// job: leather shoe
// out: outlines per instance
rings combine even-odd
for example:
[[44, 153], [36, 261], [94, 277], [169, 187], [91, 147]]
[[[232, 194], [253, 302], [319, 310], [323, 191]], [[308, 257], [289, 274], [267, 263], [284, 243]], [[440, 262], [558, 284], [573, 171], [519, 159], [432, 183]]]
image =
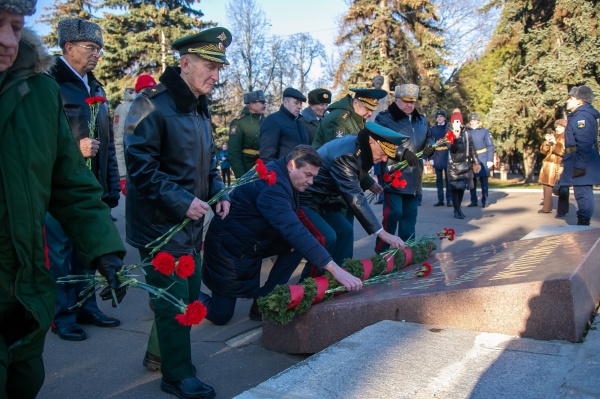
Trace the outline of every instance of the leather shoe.
[[256, 299], [255, 298], [251, 306], [248, 317], [252, 320], [255, 321], [262, 321], [262, 315], [258, 307]]
[[58, 335], [58, 337], [64, 340], [75, 341], [80, 341], [84, 340], [88, 337], [85, 332], [79, 325], [74, 323], [71, 323], [66, 325], [58, 327], [54, 327], [50, 330], [54, 333]]
[[440, 201], [436, 203], [432, 206], [436, 207], [443, 206], [444, 204], [444, 202], [442, 201]]
[[453, 207], [453, 206], [452, 202], [448, 201], [447, 203], [447, 207]]
[[79, 313], [76, 319], [77, 323], [84, 324], [93, 324], [99, 327], [115, 327], [120, 325], [120, 321], [118, 319], [109, 317], [102, 313], [100, 310], [92, 314], [85, 314]]
[[454, 217], [458, 219], [464, 219], [464, 216], [458, 211], [454, 211]]
[[466, 206], [468, 207], [476, 207], [479, 205], [476, 203], [470, 203], [470, 204]]
[[162, 361], [160, 356], [156, 356], [146, 351], [146, 352], [143, 359], [143, 366], [152, 371], [159, 371], [161, 366]]
[[161, 383], [161, 390], [167, 393], [174, 395], [179, 398], [186, 399], [212, 399], [216, 397], [216, 394], [213, 388], [197, 379], [196, 377], [190, 377], [182, 380], [171, 382], [166, 381], [162, 378]]

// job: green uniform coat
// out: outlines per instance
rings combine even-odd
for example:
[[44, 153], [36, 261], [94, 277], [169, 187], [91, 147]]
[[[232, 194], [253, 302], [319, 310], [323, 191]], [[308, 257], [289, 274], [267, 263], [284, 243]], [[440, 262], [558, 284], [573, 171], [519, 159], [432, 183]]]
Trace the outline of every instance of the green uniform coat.
[[329, 113], [325, 115], [320, 124], [316, 134], [312, 142], [312, 146], [317, 149], [333, 139], [342, 137], [349, 134], [356, 134], [365, 127], [365, 123], [364, 118], [355, 112], [353, 106], [353, 99], [351, 95], [350, 94], [338, 101], [331, 104], [327, 109]]
[[14, 323], [10, 326], [11, 332], [19, 331], [8, 351], [9, 362], [13, 363], [41, 356], [45, 336], [53, 319], [56, 300], [56, 285], [45, 264], [43, 228], [46, 211], [60, 221], [66, 233], [73, 241], [84, 262], [89, 265], [93, 259], [108, 253], [126, 252], [117, 230], [109, 215], [109, 207], [100, 200], [103, 191], [97, 180], [88, 168], [66, 121], [58, 85], [53, 79], [41, 73], [52, 62], [38, 37], [26, 29], [20, 42], [18, 56], [13, 66], [7, 71], [0, 74], [0, 188], [0, 223], [5, 227], [0, 235], [0, 321], [7, 323], [7, 304], [18, 302], [24, 307], [26, 322]]
[[[264, 119], [262, 115], [250, 113], [245, 105], [240, 116], [232, 121], [230, 125], [229, 140], [229, 146], [228, 148], [231, 167], [236, 178], [239, 178], [255, 166], [256, 160], [258, 158], [260, 125]], [[256, 155], [245, 153], [244, 150], [256, 151]]]

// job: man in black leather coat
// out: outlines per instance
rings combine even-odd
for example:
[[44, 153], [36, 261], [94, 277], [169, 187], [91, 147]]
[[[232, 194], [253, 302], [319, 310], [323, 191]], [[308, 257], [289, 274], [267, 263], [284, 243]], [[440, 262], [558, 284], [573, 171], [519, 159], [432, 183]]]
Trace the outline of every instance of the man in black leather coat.
[[[199, 297], [201, 278], [201, 252], [204, 217], [211, 209], [207, 202], [224, 187], [217, 168], [207, 98], [219, 78], [219, 72], [228, 62], [225, 56], [225, 49], [231, 42], [231, 33], [225, 28], [212, 28], [176, 40], [172, 45], [181, 54], [180, 67], [168, 67], [160, 77], [160, 84], [135, 99], [126, 118], [124, 138], [125, 142], [125, 159], [127, 168], [126, 225], [127, 242], [139, 250], [141, 259], [150, 258], [147, 245], [187, 218], [192, 220], [173, 236], [161, 250], [174, 256], [193, 255], [196, 269], [186, 280], [173, 275], [166, 276], [150, 266], [146, 268], [146, 283], [164, 289], [187, 304], [194, 302]], [[180, 310], [161, 298], [151, 298], [155, 311], [155, 319], [143, 363], [148, 368], [162, 371], [161, 390], [182, 398], [214, 398], [214, 389], [196, 378], [196, 371], [191, 360], [190, 327], [179, 324], [175, 319]], [[223, 197], [215, 206], [215, 217], [225, 218], [229, 211], [229, 197]]]
[[[61, 20], [58, 25], [58, 42], [63, 52], [49, 72], [59, 85], [65, 112], [71, 130], [84, 157], [91, 160], [91, 169], [103, 189], [102, 200], [112, 208], [117, 207], [120, 196], [119, 175], [115, 150], [113, 128], [107, 103], [100, 104], [93, 133], [89, 131], [89, 123], [92, 117], [90, 107], [86, 102], [87, 98], [97, 96], [107, 98], [103, 88], [92, 72], [102, 54], [103, 41], [101, 28], [97, 24], [77, 18]], [[58, 284], [58, 297], [52, 332], [56, 333], [60, 338], [68, 340], [86, 340], [86, 334], [79, 324], [93, 324], [99, 327], [114, 327], [120, 324], [120, 320], [104, 315], [99, 309], [94, 295], [87, 299], [81, 307], [69, 310], [84, 298], [79, 296], [85, 287], [85, 283], [76, 284]], [[85, 267], [73, 244], [67, 237], [58, 221], [48, 214], [45, 221], [50, 271], [55, 279], [72, 274], [84, 274]]]

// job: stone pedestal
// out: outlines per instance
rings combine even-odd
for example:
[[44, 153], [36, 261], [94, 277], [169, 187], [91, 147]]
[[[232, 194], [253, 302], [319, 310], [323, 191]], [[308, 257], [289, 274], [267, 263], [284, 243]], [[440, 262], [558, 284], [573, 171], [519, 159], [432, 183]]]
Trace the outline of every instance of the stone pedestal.
[[412, 278], [364, 288], [361, 292], [343, 294], [332, 300], [315, 305], [308, 313], [296, 317], [290, 324], [283, 326], [270, 322], [264, 324], [263, 341], [266, 348], [279, 352], [294, 353], [315, 353], [368, 326], [383, 320], [392, 320], [450, 327], [546, 340], [558, 339], [575, 342], [580, 339], [591, 316], [600, 292], [600, 229], [596, 229], [514, 242], [467, 251], [434, 254], [429, 260], [434, 270], [427, 278]]

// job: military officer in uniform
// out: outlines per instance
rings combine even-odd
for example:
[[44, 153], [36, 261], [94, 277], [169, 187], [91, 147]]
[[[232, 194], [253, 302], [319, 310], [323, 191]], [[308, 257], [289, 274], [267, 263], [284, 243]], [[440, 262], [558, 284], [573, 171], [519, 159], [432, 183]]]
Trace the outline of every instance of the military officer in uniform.
[[[145, 247], [187, 218], [192, 220], [174, 235], [161, 249], [174, 256], [193, 255], [196, 269], [186, 280], [172, 275], [164, 275], [150, 266], [145, 268], [146, 283], [164, 289], [186, 304], [194, 302], [199, 297], [201, 278], [201, 252], [204, 217], [211, 209], [206, 202], [224, 188], [217, 167], [208, 98], [219, 78], [219, 71], [228, 63], [224, 50], [231, 42], [231, 34], [226, 28], [216, 27], [175, 40], [172, 47], [181, 54], [179, 67], [167, 67], [160, 78], [161, 84], [144, 92], [134, 100], [126, 119], [124, 140], [127, 171], [126, 224], [127, 242], [139, 250], [141, 259], [148, 259], [150, 249]], [[155, 311], [155, 318], [143, 364], [150, 369], [160, 368], [162, 375], [161, 390], [181, 398], [212, 398], [216, 396], [214, 389], [196, 378], [196, 369], [192, 363], [190, 333], [190, 326], [181, 325], [174, 317], [180, 312], [175, 306], [155, 296], [152, 300]], [[225, 195], [214, 207], [216, 217], [225, 218], [229, 211], [229, 199]]]
[[243, 99], [245, 105], [240, 115], [231, 122], [229, 134], [229, 159], [234, 175], [238, 178], [242, 176], [254, 166], [259, 155], [259, 136], [261, 123], [264, 119], [264, 115], [266, 108], [266, 100], [263, 90], [258, 90], [243, 94]]
[[348, 134], [356, 134], [365, 127], [365, 122], [377, 108], [379, 100], [387, 96], [387, 92], [380, 89], [361, 89], [353, 88], [349, 90], [355, 93], [354, 98], [349, 94], [340, 100], [332, 103], [328, 108], [329, 113], [323, 118], [311, 145], [317, 149], [326, 143], [336, 138], [342, 137]]
[[566, 108], [569, 112], [567, 126], [565, 132], [565, 149], [563, 157], [563, 163], [564, 169], [560, 179], [560, 186], [572, 186], [578, 209], [577, 211], [578, 225], [589, 225], [594, 211], [593, 185], [600, 185], [600, 156], [598, 152], [598, 120], [600, 113], [591, 105], [594, 100], [594, 93], [588, 86], [583, 85], [574, 87], [570, 90]]
[[471, 201], [468, 207], [474, 207], [478, 206], [477, 189], [477, 183], [478, 177], [481, 184], [482, 195], [481, 198], [481, 206], [486, 208], [488, 195], [488, 178], [490, 175], [490, 169], [493, 165], [494, 155], [494, 145], [490, 131], [482, 127], [481, 119], [478, 113], [471, 113], [469, 116], [469, 133], [472, 139], [477, 158], [481, 166], [480, 172], [474, 174], [473, 187], [470, 191]]
[[[436, 183], [438, 202], [432, 206], [444, 206], [444, 184], [446, 188], [446, 203], [448, 207], [452, 207], [452, 198], [448, 180], [447, 169], [449, 153], [449, 147], [446, 145], [441, 145], [435, 148], [435, 153], [428, 159], [433, 161], [433, 165], [436, 175]], [[445, 110], [438, 110], [435, 114], [436, 124], [430, 128], [433, 137], [435, 141], [442, 139], [445, 137], [448, 131], [452, 131], [452, 127], [447, 123], [447, 114]]]
[[308, 135], [309, 140], [309, 144], [311, 144], [315, 136], [321, 120], [324, 116], [328, 106], [331, 102], [331, 91], [322, 88], [318, 88], [308, 92], [308, 102], [309, 106], [303, 109], [298, 119], [303, 123]]
[[[419, 196], [422, 192], [422, 185], [423, 163], [414, 155], [422, 150], [424, 158], [434, 154], [435, 150], [432, 145], [434, 141], [426, 118], [418, 112], [416, 108], [419, 92], [419, 87], [414, 84], [405, 84], [395, 87], [395, 100], [386, 111], [381, 112], [376, 119], [376, 123], [410, 138], [399, 147], [394, 160], [388, 160], [388, 165], [405, 160], [410, 164], [402, 171], [402, 179], [406, 181], [406, 186], [395, 188], [391, 186], [384, 187], [383, 220], [383, 226], [388, 233], [395, 234], [398, 230], [398, 236], [405, 241], [415, 236], [415, 229], [417, 218]], [[382, 240], [377, 237], [376, 252], [382, 252], [390, 247]]]

